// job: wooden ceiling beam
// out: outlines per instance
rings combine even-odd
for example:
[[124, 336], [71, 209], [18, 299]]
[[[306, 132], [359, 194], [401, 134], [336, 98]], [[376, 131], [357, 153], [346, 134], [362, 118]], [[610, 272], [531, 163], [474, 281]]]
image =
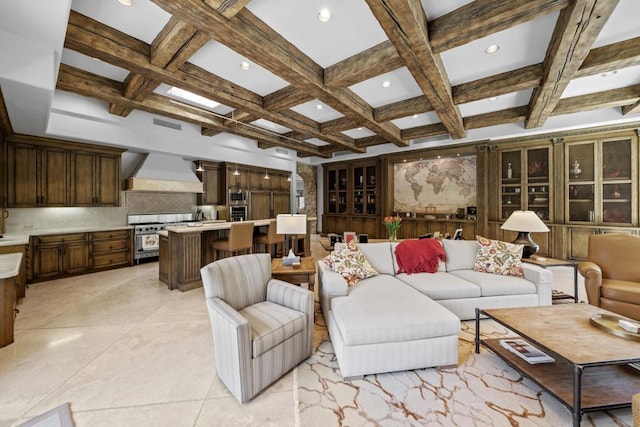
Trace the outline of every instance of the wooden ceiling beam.
[[476, 0], [449, 13], [429, 21], [429, 38], [433, 52], [437, 54], [486, 36], [532, 20], [569, 6], [570, 0], [514, 0], [506, 1], [484, 0]]
[[265, 96], [263, 99], [263, 108], [273, 111], [281, 111], [306, 102], [312, 101], [314, 98], [303, 90], [295, 86], [290, 85]]
[[452, 97], [452, 89], [445, 69], [440, 57], [432, 51], [427, 34], [427, 20], [420, 0], [366, 0], [373, 13], [426, 97], [454, 140], [466, 136], [461, 114]]
[[330, 87], [347, 87], [360, 82], [400, 68], [404, 66], [403, 62], [392, 43], [388, 40], [328, 67], [324, 71], [324, 83]]
[[422, 95], [417, 97], [381, 106], [374, 109], [374, 115], [376, 119], [381, 121], [388, 120], [392, 120], [426, 112], [432, 112], [433, 108], [426, 96]]
[[410, 139], [422, 138], [435, 136], [446, 135], [448, 132], [445, 126], [441, 123], [432, 124], [406, 129], [403, 130], [403, 137]]
[[607, 72], [621, 69], [640, 64], [640, 36], [632, 39], [626, 40], [592, 49], [588, 54], [574, 77], [576, 78], [594, 75]]
[[371, 130], [386, 137], [398, 145], [407, 146], [406, 142], [401, 139], [399, 129], [390, 122], [379, 123], [374, 120], [372, 109], [366, 102], [348, 89], [330, 88], [324, 85], [322, 68], [296, 47], [252, 14], [245, 8], [234, 17], [229, 19], [224, 18], [202, 3], [185, 0], [151, 0], [172, 15], [184, 20], [235, 51], [294, 85], [303, 88], [311, 95], [344, 114], [357, 116]]
[[203, 0], [207, 5], [226, 18], [230, 18], [234, 16], [238, 13], [248, 4], [250, 0]]
[[636, 102], [637, 103], [622, 106], [622, 114], [624, 115], [640, 113], [640, 101]]
[[575, 113], [613, 107], [620, 107], [638, 102], [640, 99], [640, 84], [626, 87], [561, 99], [557, 105], [553, 112], [554, 116], [558, 115]]
[[516, 107], [503, 110], [466, 117], [464, 120], [466, 129], [475, 129], [492, 126], [522, 122], [525, 120], [528, 112], [528, 106], [524, 106]]
[[[132, 100], [122, 97], [122, 83], [69, 66], [61, 63], [57, 85], [57, 89], [71, 92], [101, 100], [105, 102], [114, 102], [129, 105], [133, 108], [191, 123], [197, 124], [210, 129], [215, 129], [227, 132], [222, 119], [215, 114], [203, 109], [175, 101], [167, 97], [153, 93], [143, 100]], [[237, 134], [247, 138], [263, 141], [296, 150], [304, 151], [313, 155], [324, 156], [314, 145], [282, 138], [270, 132], [263, 132], [258, 129], [243, 126], [237, 129]]]
[[352, 139], [345, 136], [326, 135], [319, 132], [319, 124], [308, 118], [265, 110], [262, 106], [262, 97], [235, 84], [210, 73], [188, 62], [175, 71], [171, 71], [155, 66], [149, 62], [148, 58], [139, 51], [139, 44], [135, 50], [131, 48], [132, 38], [122, 33], [107, 39], [101, 34], [108, 33], [107, 27], [89, 18], [72, 11], [65, 41], [65, 47], [84, 54], [90, 54], [104, 61], [158, 81], [187, 90], [207, 98], [266, 119], [292, 129], [296, 129], [313, 134], [317, 138], [340, 145], [347, 149], [357, 152], [364, 151], [355, 146]]
[[593, 43], [618, 3], [618, 0], [575, 0], [566, 8], [562, 10], [555, 27], [545, 58], [543, 76], [541, 85], [534, 90], [529, 105], [529, 114], [524, 127], [529, 129], [542, 126], [554, 110], [559, 101], [562, 94], [578, 70], [588, 54]]

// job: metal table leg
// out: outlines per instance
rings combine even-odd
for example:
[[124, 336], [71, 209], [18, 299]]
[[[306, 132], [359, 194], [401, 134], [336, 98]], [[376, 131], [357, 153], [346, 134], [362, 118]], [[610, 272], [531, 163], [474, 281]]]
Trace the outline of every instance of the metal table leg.
[[573, 407], [573, 427], [580, 427], [582, 414], [581, 413], [581, 378], [583, 370], [581, 366], [574, 365], [573, 371], [574, 381], [574, 387], [573, 394], [574, 398]]
[[480, 353], [480, 309], [476, 307], [475, 310], [476, 317], [475, 320], [475, 353], [478, 354]]
[[574, 302], [577, 303], [579, 302], [578, 291], [578, 263], [574, 263]]

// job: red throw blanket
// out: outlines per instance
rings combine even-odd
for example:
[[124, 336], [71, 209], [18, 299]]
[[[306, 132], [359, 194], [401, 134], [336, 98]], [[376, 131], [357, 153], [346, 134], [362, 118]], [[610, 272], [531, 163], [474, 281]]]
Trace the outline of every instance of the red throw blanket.
[[396, 259], [398, 264], [400, 273], [404, 272], [409, 274], [423, 272], [435, 273], [438, 269], [440, 260], [445, 261], [446, 257], [443, 247], [439, 240], [431, 238], [416, 240], [405, 240], [399, 243], [395, 250]]

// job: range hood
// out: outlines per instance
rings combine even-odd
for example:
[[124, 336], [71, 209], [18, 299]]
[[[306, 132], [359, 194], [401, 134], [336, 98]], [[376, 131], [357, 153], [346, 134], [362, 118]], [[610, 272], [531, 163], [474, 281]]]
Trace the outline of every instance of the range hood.
[[191, 168], [189, 162], [180, 157], [176, 156], [154, 153], [149, 153], [145, 157], [126, 181], [126, 191], [162, 192], [195, 193], [203, 193], [203, 185]]

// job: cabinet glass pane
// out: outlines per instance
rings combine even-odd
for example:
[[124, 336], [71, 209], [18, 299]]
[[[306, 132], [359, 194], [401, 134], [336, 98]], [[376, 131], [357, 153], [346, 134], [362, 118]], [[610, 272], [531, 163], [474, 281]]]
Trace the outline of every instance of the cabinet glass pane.
[[577, 221], [594, 222], [595, 220], [594, 203], [594, 184], [578, 184], [574, 185], [569, 185], [569, 221]]
[[534, 211], [540, 218], [544, 220], [548, 220], [550, 216], [549, 213], [549, 208], [550, 204], [549, 200], [549, 187], [546, 185], [533, 185], [529, 184], [527, 188], [528, 188], [528, 209]]
[[501, 175], [503, 182], [512, 182], [519, 181], [521, 177], [521, 151], [504, 151], [502, 155]]
[[539, 149], [532, 149], [527, 151], [527, 175], [529, 183], [536, 182], [548, 182], [549, 178], [549, 167], [548, 154], [549, 152], [547, 148], [543, 148]]
[[631, 179], [631, 147], [630, 140], [623, 140], [621, 141], [604, 141], [602, 144], [602, 176], [604, 180], [618, 180]]
[[603, 202], [603, 222], [608, 223], [622, 223], [627, 224], [631, 222], [631, 208], [630, 203], [608, 202]]
[[569, 146], [568, 159], [568, 165], [569, 181], [594, 181], [594, 144], [577, 144]]

